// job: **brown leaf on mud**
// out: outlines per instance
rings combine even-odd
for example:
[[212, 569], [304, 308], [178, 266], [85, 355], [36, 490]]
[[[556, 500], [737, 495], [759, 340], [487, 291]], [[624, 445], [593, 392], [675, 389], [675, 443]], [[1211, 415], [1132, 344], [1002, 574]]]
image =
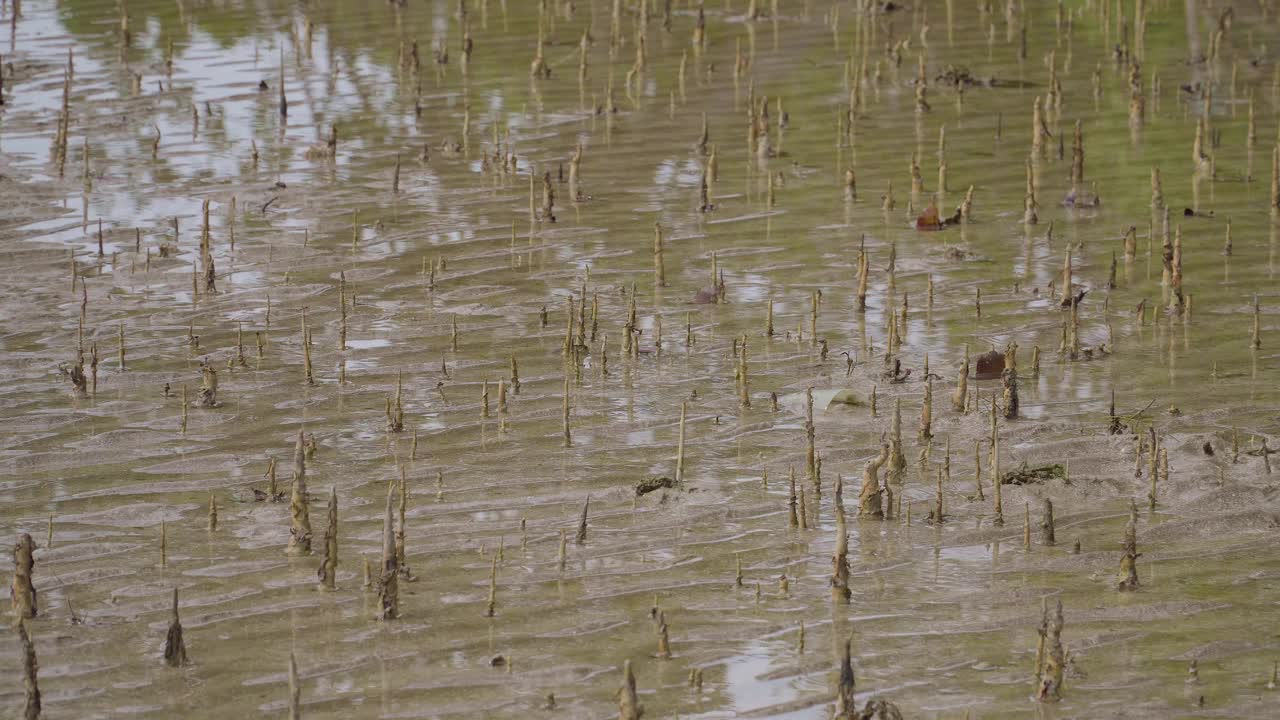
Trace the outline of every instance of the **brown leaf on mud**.
[[916, 229], [919, 231], [934, 231], [943, 229], [944, 225], [937, 208], [935, 204], [931, 202], [922, 214], [916, 219]]
[[943, 218], [940, 214], [938, 209], [935, 203], [931, 201], [929, 205], [921, 215], [916, 219], [916, 229], [919, 231], [935, 231], [942, 230], [949, 226], [959, 224], [961, 220], [962, 212], [958, 207], [956, 211], [951, 217]]

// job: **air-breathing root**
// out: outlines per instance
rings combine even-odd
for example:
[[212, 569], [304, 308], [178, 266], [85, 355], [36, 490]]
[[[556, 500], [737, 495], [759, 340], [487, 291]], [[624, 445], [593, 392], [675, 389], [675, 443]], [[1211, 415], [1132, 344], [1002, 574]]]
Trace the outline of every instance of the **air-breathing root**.
[[883, 501], [879, 476], [879, 470], [889, 458], [889, 445], [884, 443], [878, 456], [868, 461], [864, 468], [862, 485], [859, 496], [859, 511], [858, 516], [862, 518], [884, 519]]

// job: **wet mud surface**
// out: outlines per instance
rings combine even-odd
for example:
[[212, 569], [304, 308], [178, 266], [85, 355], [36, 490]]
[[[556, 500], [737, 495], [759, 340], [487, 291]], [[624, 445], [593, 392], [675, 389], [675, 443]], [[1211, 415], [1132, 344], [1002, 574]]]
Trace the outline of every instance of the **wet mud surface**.
[[[33, 537], [38, 615], [29, 621], [46, 718], [288, 716], [290, 654], [295, 657], [302, 717], [614, 717], [627, 659], [647, 717], [828, 718], [838, 698], [840, 651], [850, 638], [857, 704], [890, 699], [906, 717], [1275, 717], [1280, 691], [1267, 688], [1280, 652], [1279, 475], [1270, 474], [1277, 429], [1276, 218], [1272, 208], [1278, 97], [1274, 7], [1148, 3], [1140, 34], [1133, 5], [787, 2], [708, 1], [700, 45], [696, 4], [588, 1], [383, 3], [127, 4], [127, 47], [118, 4], [28, 2], [3, 5], [0, 174], [0, 535]], [[863, 469], [890, 436], [900, 406], [902, 468], [885, 519], [858, 518]], [[378, 620], [387, 492], [406, 488], [397, 619]], [[1064, 613], [1061, 701], [1036, 703], [1037, 627], [1059, 599]], [[295, 441], [303, 430], [312, 555], [288, 555]], [[0, 705], [23, 708], [22, 645], [0, 642]], [[849, 602], [832, 595], [839, 482], [846, 517]], [[319, 587], [330, 491], [338, 495], [336, 590]], [[189, 662], [173, 669], [162, 658], [175, 587]], [[1137, 589], [1117, 590], [1131, 500], [1136, 506]], [[996, 407], [1002, 524], [997, 524], [991, 449], [993, 397]], [[809, 471], [805, 389], [814, 388], [813, 472]], [[1177, 277], [1164, 278], [1165, 235], [1179, 242]], [[951, 401], [966, 356], [972, 361], [961, 412]], [[1007, 367], [1016, 367], [1018, 411], [1008, 419]], [[1081, 121], [1083, 171], [1073, 180], [1073, 135]], [[1054, 505], [1054, 544], [1042, 526], [1046, 498]], [[1153, 206], [1152, 168], [1160, 169], [1162, 203]], [[971, 208], [950, 223], [972, 185]]]

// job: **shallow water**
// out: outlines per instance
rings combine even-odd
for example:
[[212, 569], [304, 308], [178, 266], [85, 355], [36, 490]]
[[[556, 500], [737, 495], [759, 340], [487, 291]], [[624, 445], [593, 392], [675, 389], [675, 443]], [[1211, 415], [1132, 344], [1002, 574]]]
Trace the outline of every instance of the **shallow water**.
[[[1278, 228], [1268, 210], [1271, 147], [1278, 136], [1274, 14], [1239, 5], [1215, 60], [1199, 61], [1222, 9], [1149, 3], [1143, 68], [1145, 123], [1130, 125], [1128, 69], [1112, 60], [1121, 29], [1115, 6], [1065, 4], [1072, 31], [1056, 31], [1056, 3], [1028, 2], [1021, 14], [937, 2], [871, 15], [846, 2], [780, 2], [778, 16], [749, 22], [745, 0], [707, 4], [707, 49], [694, 52], [692, 4], [674, 1], [669, 32], [652, 3], [644, 69], [629, 86], [637, 16], [625, 13], [611, 51], [612, 2], [527, 2], [467, 2], [474, 53], [464, 72], [458, 4], [128, 4], [131, 47], [123, 49], [117, 4], [28, 2], [0, 46], [6, 70], [0, 121], [0, 304], [1, 531], [35, 537], [40, 616], [32, 623], [47, 717], [286, 715], [288, 655], [297, 656], [304, 717], [611, 717], [624, 659], [632, 659], [647, 717], [830, 717], [840, 642], [851, 635], [859, 698], [888, 697], [910, 717], [1274, 717], [1280, 696], [1266, 688], [1280, 640], [1266, 622], [1277, 610], [1279, 498], [1256, 447], [1277, 445], [1273, 286]], [[1005, 527], [993, 527], [991, 499], [974, 500], [973, 444], [986, 438], [993, 381], [969, 381], [985, 399], [964, 415], [948, 402], [961, 357], [1018, 344], [1022, 418], [1001, 423], [1001, 465], [1067, 463], [1070, 481], [1004, 488]], [[308, 468], [317, 551], [330, 487], [340, 496], [339, 591], [316, 591], [318, 557], [288, 558], [289, 505], [252, 501], [272, 457], [285, 491], [299, 427], [319, 446]], [[379, 562], [386, 483], [408, 478], [407, 562], [418, 580], [401, 584], [401, 618], [375, 621], [376, 595], [362, 587], [361, 559]], [[902, 400], [910, 522], [854, 520], [861, 472]], [[1063, 600], [1070, 667], [1061, 704], [1032, 702], [1036, 632], [1043, 598]], [[1130, 435], [1106, 435], [1111, 391], [1120, 413], [1154, 421], [1169, 454], [1170, 476], [1149, 513]], [[1181, 235], [1190, 317], [1162, 310], [1160, 223], [1150, 208], [1153, 166]], [[1021, 222], [1033, 98], [1046, 94], [1053, 49], [1064, 92], [1038, 172], [1039, 224]], [[805, 477], [804, 388], [877, 392], [878, 414], [863, 406], [819, 408], [820, 500]], [[585, 291], [599, 309], [580, 371], [570, 370], [572, 446], [562, 447], [565, 311]], [[1075, 282], [1090, 291], [1079, 308], [1081, 344], [1110, 350], [1087, 362], [1057, 352], [1064, 314], [1048, 296], [1070, 247]], [[830, 591], [835, 476], [847, 480], [852, 601], [834, 605]], [[974, 185], [972, 222], [931, 234], [912, 227], [937, 185], [938, 135], [944, 126], [948, 186], [937, 202], [946, 215]], [[1129, 497], [1139, 499], [1140, 592], [1113, 589]], [[1083, 121], [1086, 175], [1103, 199], [1098, 209], [1068, 210], [1072, 124]], [[1210, 82], [1214, 172], [1195, 173], [1190, 150], [1203, 97], [1178, 87]], [[172, 588], [179, 587], [190, 665], [174, 671], [160, 661]], [[681, 402], [688, 402], [685, 488], [634, 497], [636, 481], [674, 473]], [[775, 156], [758, 165], [746, 144], [751, 95], [768, 97]], [[96, 393], [79, 397], [57, 368], [76, 361], [83, 298], [83, 347], [99, 353]], [[921, 472], [917, 432], [926, 354], [935, 379], [930, 467]], [[1058, 545], [1022, 547], [1024, 502], [1037, 525], [1044, 497], [1056, 504]], [[853, 138], [838, 132], [849, 101], [847, 60], [866, 56], [869, 73]], [[883, 378], [887, 326], [907, 296], [900, 357], [909, 382]], [[69, 50], [73, 59], [67, 158], [60, 179], [53, 143]], [[708, 213], [698, 211], [703, 113], [719, 165]], [[23, 698], [17, 642], [4, 644], [0, 701], [16, 710]], [[206, 199], [218, 293], [193, 283]], [[934, 79], [951, 64], [1007, 82], [957, 93]], [[201, 359], [218, 367], [220, 407], [181, 409], [199, 389]], [[788, 467], [807, 491], [810, 530], [788, 529]], [[925, 523], [947, 442], [953, 453], [942, 526]], [[739, 407], [734, 342], [747, 336], [751, 408]], [[864, 238], [872, 269], [867, 312], [856, 309], [857, 253]], [[546, 171], [554, 178], [556, 223], [530, 214]], [[654, 598], [669, 622], [673, 659], [655, 659]], [[405, 431], [387, 433], [385, 406], [402, 376]], [[914, 81], [918, 54], [926, 57], [931, 112], [916, 114]], [[724, 273], [725, 303], [694, 303], [714, 265]], [[582, 201], [557, 178], [580, 142]], [[626, 358], [621, 339], [633, 296], [642, 353]], [[666, 287], [654, 286], [653, 224], [665, 232]], [[519, 361], [520, 389], [499, 414], [496, 385]], [[500, 553], [496, 618], [484, 617], [493, 554]], [[551, 79], [529, 78], [541, 24]], [[303, 310], [312, 335], [313, 384], [304, 383]], [[908, 167], [917, 154], [927, 194], [912, 197]], [[491, 163], [496, 141], [517, 158], [511, 174]], [[578, 40], [591, 36], [586, 82], [578, 83]], [[1250, 350], [1254, 296], [1261, 302], [1261, 349]], [[591, 496], [587, 542], [572, 542], [586, 497]], [[1125, 262], [1121, 236], [1136, 225], [1138, 254]], [[346, 281], [347, 347], [341, 349], [340, 277]], [[1250, 95], [1255, 98], [1256, 144], [1245, 139]], [[289, 116], [277, 113], [282, 55]], [[217, 531], [206, 529], [210, 495], [220, 508]], [[1026, 19], [1028, 59], [1019, 60], [1018, 28]], [[847, 167], [856, 168], [856, 198], [843, 191]], [[570, 536], [564, 570], [557, 560], [562, 529]], [[338, 126], [336, 154], [323, 156], [331, 126]], [[883, 211], [880, 197], [892, 181], [896, 207]], [[1113, 253], [1119, 256], [1116, 289], [1106, 289]], [[431, 50], [444, 43], [450, 60], [438, 69]], [[909, 39], [898, 67], [885, 50]], [[416, 39], [421, 67], [402, 62]], [[1229, 217], [1234, 254], [1221, 254]], [[763, 334], [770, 299], [776, 334]]]

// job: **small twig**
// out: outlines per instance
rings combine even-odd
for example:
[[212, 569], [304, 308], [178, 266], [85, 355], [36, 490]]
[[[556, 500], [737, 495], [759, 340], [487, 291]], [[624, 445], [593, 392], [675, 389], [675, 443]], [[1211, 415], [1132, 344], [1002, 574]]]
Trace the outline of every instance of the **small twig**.
[[1154, 398], [1141, 410], [1136, 412], [1122, 417], [1122, 419], [1127, 421], [1135, 419], [1142, 415], [1153, 406], [1156, 400]]

